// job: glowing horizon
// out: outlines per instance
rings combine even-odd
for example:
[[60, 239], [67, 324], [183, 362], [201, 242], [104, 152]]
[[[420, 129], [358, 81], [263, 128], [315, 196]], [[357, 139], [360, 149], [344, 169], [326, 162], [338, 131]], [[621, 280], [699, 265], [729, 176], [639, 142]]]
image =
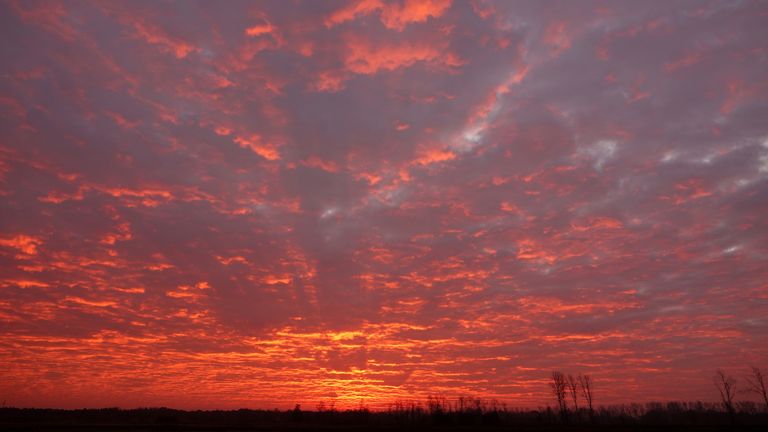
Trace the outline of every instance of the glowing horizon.
[[423, 400], [429, 395], [482, 397], [525, 408], [552, 404], [548, 383], [551, 370], [594, 376], [596, 404], [666, 400], [718, 400], [711, 376], [718, 367], [740, 379], [751, 365], [768, 368], [768, 4], [761, 2], [695, 1], [599, 2], [354, 0], [319, 2], [231, 2], [224, 8], [214, 3], [1, 1], [0, 186], [0, 396], [9, 406], [58, 407], [288, 408], [334, 402], [338, 408], [382, 407], [395, 400]]

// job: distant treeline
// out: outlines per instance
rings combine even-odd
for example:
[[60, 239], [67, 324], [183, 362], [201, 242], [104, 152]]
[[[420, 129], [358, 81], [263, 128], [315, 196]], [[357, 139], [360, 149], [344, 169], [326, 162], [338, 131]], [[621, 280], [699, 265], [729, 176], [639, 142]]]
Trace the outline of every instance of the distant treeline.
[[[622, 424], [664, 426], [687, 425], [728, 425], [732, 427], [739, 425], [759, 425], [768, 426], [766, 419], [768, 415], [768, 380], [760, 368], [753, 365], [744, 379], [745, 384], [739, 385], [737, 379], [720, 369], [716, 370], [712, 380], [720, 399], [721, 403], [683, 402], [633, 404], [594, 408], [594, 380], [590, 375], [580, 374], [575, 376], [558, 371], [552, 371], [549, 384], [557, 409], [557, 416], [561, 424], [617, 425]], [[737, 393], [759, 396], [761, 402], [737, 400]]]
[[[511, 408], [499, 401], [472, 397], [448, 398], [430, 395], [425, 401], [394, 401], [385, 410], [371, 411], [362, 402], [357, 409], [337, 410], [333, 401], [317, 403], [314, 410], [305, 410], [298, 404], [291, 410], [234, 410], [188, 411], [163, 408], [120, 409], [116, 408], [67, 410], [19, 408], [0, 408], [0, 430], [41, 431], [58, 429], [143, 431], [148, 430], [298, 430], [319, 429], [370, 430], [439, 428], [500, 428], [522, 430], [645, 430], [658, 428], [680, 430], [768, 430], [768, 384], [760, 368], [752, 367], [745, 385], [737, 386], [737, 380], [720, 369], [716, 371], [712, 381], [722, 402], [661, 402], [596, 406], [594, 402], [595, 385], [592, 377], [584, 374], [572, 375], [557, 371], [551, 373], [550, 386], [555, 407], [528, 409]], [[737, 400], [738, 392], [760, 396], [761, 402]]]
[[466, 427], [554, 430], [564, 427], [570, 430], [633, 430], [650, 427], [671, 427], [695, 430], [719, 427], [723, 430], [768, 430], [768, 414], [758, 403], [740, 402], [734, 412], [727, 412], [721, 404], [700, 402], [678, 402], [631, 404], [595, 407], [590, 415], [585, 408], [564, 418], [556, 408], [515, 409], [490, 401], [470, 397], [452, 401], [437, 397], [430, 397], [426, 402], [395, 402], [385, 411], [371, 411], [363, 407], [349, 410], [330, 409], [305, 411], [298, 406], [290, 410], [238, 410], [186, 411], [163, 408], [121, 409], [116, 408], [67, 410], [47, 409], [0, 408], [0, 430], [47, 430], [64, 428], [71, 430], [218, 430], [335, 428], [364, 430], [404, 428], [408, 429]]

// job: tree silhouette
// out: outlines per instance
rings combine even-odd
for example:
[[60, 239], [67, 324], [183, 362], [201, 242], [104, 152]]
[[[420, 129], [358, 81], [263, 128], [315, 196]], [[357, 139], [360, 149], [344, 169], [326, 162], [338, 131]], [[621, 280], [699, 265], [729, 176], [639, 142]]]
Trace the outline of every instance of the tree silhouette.
[[589, 409], [590, 415], [592, 415], [593, 411], [593, 380], [591, 376], [587, 375], [579, 374], [578, 379], [580, 389]]
[[566, 394], [567, 385], [565, 376], [562, 372], [556, 371], [552, 371], [551, 376], [551, 381], [550, 385], [559, 407], [561, 417], [565, 419], [567, 415]]
[[578, 406], [578, 382], [572, 374], [568, 374], [566, 383], [568, 392], [572, 399], [575, 412], [578, 412], [579, 407]]
[[735, 413], [733, 401], [736, 391], [736, 380], [719, 368], [714, 375], [714, 383], [720, 394], [723, 406], [729, 414], [733, 423]]
[[751, 366], [751, 376], [747, 377], [746, 380], [749, 386], [748, 390], [759, 395], [763, 400], [765, 407], [766, 411], [768, 411], [768, 389], [766, 383], [766, 379], [761, 370], [761, 369], [755, 366]]
[[292, 420], [296, 421], [300, 421], [302, 418], [301, 404], [296, 403], [294, 409], [290, 411], [290, 416]]

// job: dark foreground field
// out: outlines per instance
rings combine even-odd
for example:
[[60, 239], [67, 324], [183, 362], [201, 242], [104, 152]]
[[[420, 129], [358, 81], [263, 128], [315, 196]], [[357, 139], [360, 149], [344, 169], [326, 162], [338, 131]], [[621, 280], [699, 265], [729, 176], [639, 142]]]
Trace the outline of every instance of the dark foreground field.
[[458, 431], [481, 430], [508, 431], [768, 431], [768, 414], [755, 406], [742, 408], [739, 412], [730, 413], [720, 410], [717, 406], [698, 403], [669, 403], [664, 404], [638, 404], [599, 408], [591, 413], [585, 410], [562, 414], [547, 408], [535, 410], [513, 410], [482, 407], [455, 409], [401, 405], [389, 410], [373, 412], [365, 409], [342, 411], [331, 410], [317, 411], [287, 410], [185, 411], [160, 408], [122, 410], [118, 408], [70, 410], [0, 408], [0, 431], [116, 431], [129, 432], [152, 431], [373, 431], [409, 430]]

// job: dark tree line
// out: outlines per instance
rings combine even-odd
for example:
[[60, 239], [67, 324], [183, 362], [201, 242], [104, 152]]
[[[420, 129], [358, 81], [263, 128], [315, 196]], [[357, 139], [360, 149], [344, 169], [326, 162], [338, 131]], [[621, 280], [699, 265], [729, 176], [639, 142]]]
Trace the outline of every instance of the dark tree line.
[[[316, 426], [324, 430], [347, 426], [359, 428], [350, 430], [418, 430], [428, 426], [449, 427], [455, 426], [490, 427], [501, 426], [526, 430], [586, 430], [637, 431], [663, 425], [667, 430], [768, 430], [768, 403], [766, 379], [761, 369], [754, 367], [741, 383], [724, 371], [717, 370], [713, 378], [721, 402], [654, 402], [642, 404], [594, 405], [594, 379], [588, 374], [568, 374], [556, 371], [551, 373], [549, 385], [557, 406], [532, 409], [509, 408], [504, 402], [467, 396], [451, 399], [440, 396], [430, 396], [424, 401], [395, 401], [384, 410], [372, 411], [361, 401], [357, 409], [339, 410], [332, 401], [317, 403], [314, 410], [304, 411], [299, 404], [288, 410], [187, 411], [159, 408], [125, 410], [114, 408], [108, 409], [65, 410], [0, 408], [0, 430], [60, 430], [62, 425], [72, 430], [124, 431], [165, 430], [219, 430], [266, 430], [309, 430]], [[760, 396], [761, 402], [738, 400], [738, 396], [749, 392]]]
[[[760, 368], [752, 366], [749, 373], [745, 378], [746, 386], [737, 387], [737, 380], [719, 368], [715, 373], [713, 380], [720, 397], [720, 406], [727, 415], [731, 423], [735, 423], [738, 412], [761, 412], [768, 414], [768, 381]], [[594, 393], [594, 382], [590, 375], [580, 374], [576, 376], [558, 371], [553, 371], [550, 376], [550, 388], [558, 409], [560, 419], [565, 422], [584, 419], [584, 411], [588, 415], [588, 419], [593, 420], [595, 416], [595, 411], [593, 403]], [[756, 394], [761, 400], [762, 409], [756, 408], [756, 405], [750, 402], [739, 402], [735, 399], [739, 393]]]

